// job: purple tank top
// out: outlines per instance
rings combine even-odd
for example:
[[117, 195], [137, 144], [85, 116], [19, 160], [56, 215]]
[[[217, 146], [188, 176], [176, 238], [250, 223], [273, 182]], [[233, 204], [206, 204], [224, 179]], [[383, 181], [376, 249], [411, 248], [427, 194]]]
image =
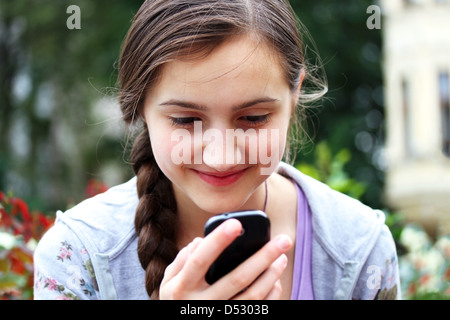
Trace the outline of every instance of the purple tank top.
[[297, 232], [296, 237], [294, 265], [292, 290], [291, 295], [291, 300], [314, 300], [311, 276], [311, 265], [312, 231], [311, 212], [306, 198], [300, 187], [294, 181], [297, 191]]

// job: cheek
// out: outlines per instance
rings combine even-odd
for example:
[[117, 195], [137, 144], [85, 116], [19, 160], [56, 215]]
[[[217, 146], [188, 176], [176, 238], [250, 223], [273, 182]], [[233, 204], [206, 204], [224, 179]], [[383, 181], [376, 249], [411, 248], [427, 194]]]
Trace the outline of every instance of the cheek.
[[258, 163], [260, 166], [262, 175], [269, 175], [273, 173], [278, 166], [279, 162], [281, 161], [286, 143], [286, 136], [285, 131], [278, 128], [274, 128], [270, 129], [263, 129], [259, 131], [258, 138]]
[[285, 116], [280, 119], [278, 127], [279, 128], [278, 141], [278, 145], [275, 147], [278, 147], [279, 154], [279, 159], [280, 161], [283, 156], [285, 151], [288, 135], [288, 133], [290, 125], [290, 116]]
[[258, 153], [260, 162], [264, 163], [264, 156], [270, 157], [271, 160], [279, 160], [282, 156], [285, 148], [286, 142], [286, 134], [284, 131], [277, 129], [265, 129], [259, 133], [258, 138]]
[[285, 150], [286, 144], [286, 140], [287, 136], [285, 131], [281, 131], [281, 129], [278, 136], [278, 142], [276, 146], [273, 147], [278, 149], [278, 154], [273, 156], [276, 156], [279, 162], [282, 158]]
[[175, 142], [171, 142], [171, 136], [172, 130], [157, 125], [155, 126], [149, 126], [149, 132], [152, 149], [155, 159], [158, 165], [164, 172], [174, 164], [171, 160], [171, 153]]

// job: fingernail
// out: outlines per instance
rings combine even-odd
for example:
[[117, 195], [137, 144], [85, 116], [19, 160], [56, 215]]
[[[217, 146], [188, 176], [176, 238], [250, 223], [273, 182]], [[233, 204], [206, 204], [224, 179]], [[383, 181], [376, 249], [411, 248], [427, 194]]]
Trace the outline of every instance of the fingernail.
[[288, 260], [286, 255], [284, 254], [278, 259], [280, 259], [280, 263], [283, 268], [285, 268], [287, 265]]
[[285, 236], [281, 235], [283, 236], [279, 236], [277, 240], [277, 244], [281, 250], [287, 250], [291, 247], [292, 243], [291, 239], [289, 237]]
[[225, 233], [226, 233], [233, 236], [240, 232], [241, 228], [241, 225], [239, 221], [235, 219], [231, 219], [227, 221], [224, 229]]

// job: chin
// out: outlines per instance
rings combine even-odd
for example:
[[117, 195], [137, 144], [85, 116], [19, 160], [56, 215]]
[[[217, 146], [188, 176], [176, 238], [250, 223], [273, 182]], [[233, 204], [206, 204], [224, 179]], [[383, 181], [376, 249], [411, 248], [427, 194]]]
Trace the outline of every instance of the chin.
[[206, 212], [210, 213], [211, 215], [215, 215], [223, 213], [230, 212], [238, 211], [242, 206], [241, 202], [240, 204], [231, 203], [225, 199], [220, 199], [223, 201], [214, 201], [212, 198], [211, 201], [201, 203], [197, 203], [198, 207]]

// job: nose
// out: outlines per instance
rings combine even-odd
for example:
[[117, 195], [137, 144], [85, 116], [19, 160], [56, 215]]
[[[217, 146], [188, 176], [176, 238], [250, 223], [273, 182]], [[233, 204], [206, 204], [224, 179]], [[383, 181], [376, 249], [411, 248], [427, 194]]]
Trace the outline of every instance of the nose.
[[210, 129], [205, 131], [203, 138], [204, 143], [203, 156], [203, 163], [218, 171], [224, 172], [225, 171], [229, 171], [238, 164], [241, 164], [245, 157], [243, 150], [235, 143], [235, 139], [226, 139], [231, 135], [227, 135], [224, 130]]

